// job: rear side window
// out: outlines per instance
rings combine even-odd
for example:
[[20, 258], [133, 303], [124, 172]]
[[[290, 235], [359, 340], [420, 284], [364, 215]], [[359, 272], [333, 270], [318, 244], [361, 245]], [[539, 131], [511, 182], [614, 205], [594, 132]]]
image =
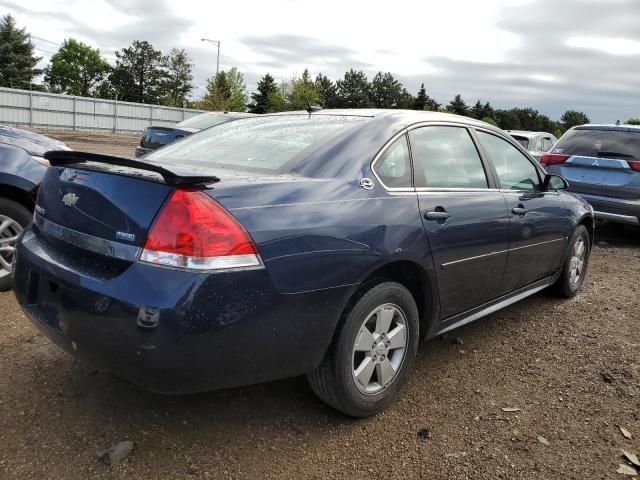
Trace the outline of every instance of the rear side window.
[[203, 167], [227, 168], [253, 171], [275, 172], [286, 170], [288, 163], [363, 122], [368, 120], [364, 117], [319, 115], [315, 116], [291, 114], [293, 115], [265, 116], [235, 120], [200, 132], [155, 151], [145, 157], [145, 161], [157, 161], [163, 163], [174, 163], [196, 168]]
[[390, 188], [402, 188], [411, 187], [411, 170], [409, 154], [406, 137], [402, 136], [392, 144], [376, 162], [374, 166], [374, 170], [384, 185]]
[[410, 137], [415, 173], [415, 186], [433, 188], [488, 188], [486, 175], [479, 155], [474, 143], [466, 128], [442, 126], [429, 126], [415, 129], [410, 132]]
[[527, 149], [529, 148], [529, 139], [526, 137], [514, 135], [511, 136], [524, 148]]
[[545, 137], [540, 140], [540, 146], [539, 150], [543, 152], [547, 152], [551, 149], [553, 145], [553, 141], [549, 137]]
[[576, 129], [568, 132], [558, 143], [553, 150], [553, 153], [572, 156], [574, 155], [596, 157], [602, 157], [622, 159], [640, 160], [640, 131], [636, 132], [604, 130], [588, 129]]
[[540, 189], [540, 181], [537, 170], [528, 158], [524, 155], [515, 147], [505, 140], [495, 135], [479, 131], [478, 134], [479, 139], [494, 165], [502, 188], [506, 189], [535, 191]]

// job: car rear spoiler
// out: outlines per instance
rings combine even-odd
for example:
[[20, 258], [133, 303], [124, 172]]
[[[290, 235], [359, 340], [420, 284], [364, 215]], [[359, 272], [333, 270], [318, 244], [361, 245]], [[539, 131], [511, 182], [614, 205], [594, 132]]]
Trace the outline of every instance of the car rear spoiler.
[[180, 174], [162, 167], [158, 165], [143, 161], [120, 157], [76, 151], [49, 151], [44, 154], [44, 158], [48, 160], [52, 166], [67, 166], [89, 162], [125, 167], [159, 173], [167, 185], [174, 187], [199, 185], [219, 182], [221, 180], [217, 176], [209, 175], [200, 175]]

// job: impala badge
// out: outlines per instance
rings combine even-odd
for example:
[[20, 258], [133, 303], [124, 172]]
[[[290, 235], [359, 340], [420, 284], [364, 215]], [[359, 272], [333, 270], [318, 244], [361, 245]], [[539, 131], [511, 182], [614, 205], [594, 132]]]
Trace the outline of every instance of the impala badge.
[[75, 206], [79, 199], [79, 197], [74, 193], [69, 192], [62, 197], [62, 201], [66, 206], [71, 207]]

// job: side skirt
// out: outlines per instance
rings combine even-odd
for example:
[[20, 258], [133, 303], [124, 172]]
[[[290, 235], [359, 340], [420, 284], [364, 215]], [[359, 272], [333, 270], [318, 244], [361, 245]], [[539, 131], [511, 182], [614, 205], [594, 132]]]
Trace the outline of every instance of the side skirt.
[[554, 283], [558, 277], [561, 271], [555, 274], [501, 297], [481, 306], [447, 319], [443, 321], [441, 327], [433, 336], [437, 336], [450, 331], [484, 317], [515, 303], [546, 288]]

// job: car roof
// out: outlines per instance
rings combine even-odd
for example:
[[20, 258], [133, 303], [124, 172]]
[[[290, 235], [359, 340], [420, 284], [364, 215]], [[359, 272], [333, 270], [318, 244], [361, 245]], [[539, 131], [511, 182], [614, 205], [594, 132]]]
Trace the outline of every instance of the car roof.
[[[311, 113], [312, 116], [352, 116], [393, 120], [397, 123], [407, 126], [414, 123], [427, 122], [436, 122], [459, 123], [486, 128], [500, 133], [504, 133], [504, 131], [495, 126], [485, 122], [464, 116], [441, 112], [397, 109], [329, 109], [316, 111]], [[308, 111], [291, 111], [260, 115], [263, 116], [309, 115]]]
[[624, 124], [587, 124], [583, 125], [574, 127], [575, 130], [592, 130], [615, 131], [640, 132], [640, 126]]

